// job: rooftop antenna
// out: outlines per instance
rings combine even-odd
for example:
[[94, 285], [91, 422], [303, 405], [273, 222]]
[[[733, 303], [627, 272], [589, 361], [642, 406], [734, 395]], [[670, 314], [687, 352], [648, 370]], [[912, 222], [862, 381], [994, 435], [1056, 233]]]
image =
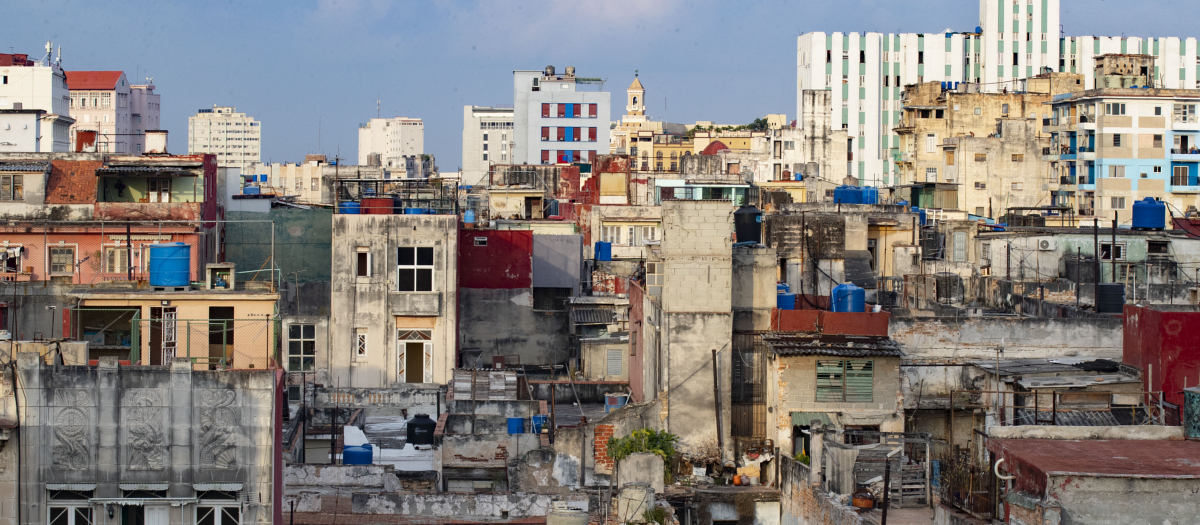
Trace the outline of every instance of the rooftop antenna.
[[48, 66], [50, 65], [53, 54], [53, 45], [51, 41], [47, 41], [45, 47], [46, 53], [45, 57], [41, 61], [43, 65]]
[[377, 106], [377, 118], [381, 118], [381, 108], [380, 103], [381, 105], [381, 100], [377, 98], [376, 102]]
[[61, 65], [61, 44], [57, 49], [57, 58], [55, 63]]

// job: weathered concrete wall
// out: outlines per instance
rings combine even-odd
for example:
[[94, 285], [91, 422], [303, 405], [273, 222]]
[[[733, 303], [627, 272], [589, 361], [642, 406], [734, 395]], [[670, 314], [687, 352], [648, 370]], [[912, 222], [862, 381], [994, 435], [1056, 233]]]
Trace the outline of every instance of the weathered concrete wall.
[[[68, 294], [77, 285], [49, 282], [11, 282], [5, 284], [2, 301], [8, 303], [8, 318], [4, 323], [14, 340], [32, 340], [39, 332], [43, 338], [62, 337], [64, 326], [62, 312], [75, 306], [76, 300]], [[47, 310], [48, 305], [56, 307], [54, 311]]]
[[1110, 318], [1055, 319], [1016, 317], [941, 318], [917, 318], [893, 316], [889, 326], [889, 335], [901, 344], [909, 360], [966, 360], [995, 358], [995, 349], [1003, 342], [1005, 358], [1036, 358], [1074, 356], [1085, 356], [1118, 360], [1121, 356], [1122, 325], [1120, 319]]
[[400, 490], [401, 486], [391, 465], [329, 465], [291, 464], [284, 467], [284, 480], [289, 492], [297, 490], [327, 492], [335, 488], [369, 489], [393, 491]]
[[734, 315], [734, 330], [770, 330], [771, 311], [777, 306], [777, 266], [774, 248], [761, 247], [738, 247], [733, 249], [733, 260], [731, 302]]
[[[233, 221], [239, 220], [274, 221], [274, 243], [276, 267], [280, 269], [283, 280], [300, 283], [329, 281], [332, 258], [332, 210], [319, 208], [307, 209], [274, 208], [267, 214], [248, 212], [227, 212], [226, 219]], [[239, 271], [257, 269], [270, 259], [272, 237], [270, 225], [263, 223], [227, 223], [224, 237], [226, 261], [236, 263]]]
[[1113, 525], [1135, 523], [1195, 523], [1200, 513], [1200, 479], [1141, 479], [1134, 477], [1095, 477], [1073, 474], [1049, 475], [1046, 499], [1049, 507], [1061, 506], [1061, 524], [1066, 525], [1086, 524], [1091, 525]]
[[1025, 426], [992, 426], [987, 429], [988, 437], [996, 439], [1046, 439], [1069, 440], [1137, 440], [1158, 441], [1183, 439], [1183, 427], [1138, 425], [1134, 426], [1100, 427], [1040, 426], [1027, 425]]
[[443, 436], [439, 451], [442, 457], [442, 468], [506, 468], [510, 459], [517, 458], [530, 451], [540, 447], [540, 436], [535, 434], [522, 434], [490, 433], [488, 434], [464, 434]]
[[[22, 383], [21, 512], [26, 516], [44, 515], [47, 502], [46, 483], [96, 483], [95, 498], [123, 498], [119, 483], [166, 483], [168, 498], [195, 498], [192, 484], [206, 482], [241, 483], [250, 503], [243, 504], [242, 523], [273, 523], [276, 498], [275, 471], [278, 416], [277, 397], [277, 370], [195, 371], [187, 358], [176, 359], [170, 366], [118, 366], [115, 358], [102, 358], [98, 367], [55, 367], [44, 365], [37, 354], [25, 353], [18, 356], [18, 372]], [[3, 470], [17, 470], [15, 463]]]
[[389, 388], [346, 388], [334, 389], [328, 388], [328, 383], [324, 383], [327, 387], [319, 388], [313, 393], [314, 397], [313, 406], [319, 408], [330, 408], [337, 406], [344, 410], [363, 409], [363, 417], [394, 417], [402, 415], [402, 410], [407, 412], [410, 418], [418, 414], [426, 414], [436, 420], [440, 412], [444, 411], [446, 386], [426, 384], [404, 384]]
[[873, 387], [872, 401], [868, 403], [836, 403], [818, 402], [816, 398], [816, 368], [818, 360], [834, 359], [826, 356], [776, 357], [771, 376], [778, 404], [773, 417], [778, 434], [777, 442], [781, 450], [792, 451], [792, 412], [807, 412], [828, 413], [836, 426], [840, 428], [846, 425], [879, 425], [882, 432], [904, 432], [903, 405], [905, 396], [901, 386], [901, 374], [900, 359], [883, 357], [865, 358], [873, 361], [872, 383]]
[[809, 467], [784, 455], [780, 466], [781, 476], [780, 490], [782, 494], [780, 502], [781, 516], [780, 523], [792, 524], [797, 523], [817, 525], [857, 525], [866, 523], [853, 508], [839, 503], [816, 486], [809, 483], [810, 471]]
[[[384, 387], [406, 382], [447, 383], [450, 379], [450, 370], [455, 367], [457, 354], [458, 300], [456, 273], [458, 254], [457, 217], [452, 215], [356, 215], [338, 214], [333, 216], [333, 244], [330, 329], [332, 345], [328, 362], [316, 365], [330, 369], [332, 382], [343, 387]], [[432, 291], [398, 292], [397, 250], [401, 247], [433, 247]], [[427, 330], [431, 332], [432, 349], [416, 382], [401, 376], [397, 330]], [[370, 276], [357, 276], [357, 261], [360, 250], [370, 254]], [[357, 334], [366, 334], [366, 354], [359, 354], [355, 348]]]
[[473, 495], [451, 494], [373, 494], [355, 493], [353, 497], [353, 513], [358, 514], [391, 515], [437, 518], [520, 518], [545, 516], [552, 508], [552, 501], [573, 501], [580, 505], [586, 504], [587, 496], [568, 497], [530, 494], [477, 494]]
[[654, 490], [656, 494], [662, 494], [664, 487], [664, 463], [662, 458], [652, 453], [635, 453], [619, 462], [617, 466], [617, 482], [616, 487], [623, 487], [629, 483], [645, 483], [650, 485]]
[[461, 288], [460, 292], [461, 310], [461, 323], [459, 327], [459, 346], [464, 350], [479, 350], [481, 363], [491, 364], [491, 356], [520, 355], [522, 365], [563, 364], [570, 358], [567, 316], [567, 312], [534, 311], [533, 306], [533, 297], [530, 289], [493, 289]]

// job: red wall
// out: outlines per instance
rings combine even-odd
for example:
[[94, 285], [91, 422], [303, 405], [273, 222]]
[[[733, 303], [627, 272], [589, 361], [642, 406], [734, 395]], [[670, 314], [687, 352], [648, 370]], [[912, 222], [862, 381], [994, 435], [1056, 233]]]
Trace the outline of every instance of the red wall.
[[629, 331], [630, 335], [631, 354], [629, 358], [629, 384], [634, 402], [644, 402], [643, 389], [643, 376], [644, 352], [642, 332], [644, 325], [644, 293], [642, 289], [636, 282], [630, 281], [627, 287], [630, 307], [629, 317], [630, 321]]
[[1183, 401], [1182, 388], [1197, 386], [1200, 381], [1200, 312], [1167, 312], [1127, 304], [1124, 309], [1123, 360], [1126, 364], [1142, 369], [1144, 389], [1151, 391], [1162, 391], [1165, 401], [1181, 406]]
[[890, 314], [886, 312], [875, 313], [865, 312], [835, 312], [812, 310], [786, 310], [772, 309], [771, 329], [775, 331], [812, 332], [831, 334], [873, 336], [888, 336]]
[[[509, 289], [532, 288], [532, 250], [533, 232], [529, 231], [460, 230], [459, 235], [459, 287], [464, 288], [499, 289]], [[475, 237], [487, 237], [487, 246], [474, 246]]]

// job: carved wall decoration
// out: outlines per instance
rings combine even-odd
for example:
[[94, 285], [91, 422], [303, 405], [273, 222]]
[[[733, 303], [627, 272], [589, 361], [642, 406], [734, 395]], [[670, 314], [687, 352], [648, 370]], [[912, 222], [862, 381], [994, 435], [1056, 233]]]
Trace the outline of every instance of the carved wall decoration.
[[163, 391], [158, 389], [132, 389], [126, 395], [126, 428], [128, 444], [128, 454], [127, 469], [132, 470], [161, 470], [165, 468], [166, 446], [164, 415]]
[[91, 462], [91, 443], [92, 427], [88, 409], [93, 405], [88, 391], [75, 389], [60, 389], [55, 392], [54, 404], [58, 409], [54, 419], [54, 444], [52, 450], [53, 464], [55, 468], [67, 470], [87, 470]]
[[233, 469], [237, 467], [236, 449], [239, 425], [239, 417], [235, 391], [231, 389], [200, 390], [200, 469], [219, 470]]

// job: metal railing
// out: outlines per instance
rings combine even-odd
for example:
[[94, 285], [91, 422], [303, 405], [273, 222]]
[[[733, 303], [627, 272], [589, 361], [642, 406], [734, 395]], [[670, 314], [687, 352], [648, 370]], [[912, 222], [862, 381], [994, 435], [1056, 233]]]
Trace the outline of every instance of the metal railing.
[[970, 410], [983, 409], [993, 413], [999, 426], [1054, 425], [1117, 426], [1138, 425], [1167, 426], [1178, 426], [1180, 421], [1165, 411], [1162, 391], [1092, 391], [1088, 390], [1011, 391], [976, 391], [954, 390], [950, 396], [950, 412], [960, 409]]

